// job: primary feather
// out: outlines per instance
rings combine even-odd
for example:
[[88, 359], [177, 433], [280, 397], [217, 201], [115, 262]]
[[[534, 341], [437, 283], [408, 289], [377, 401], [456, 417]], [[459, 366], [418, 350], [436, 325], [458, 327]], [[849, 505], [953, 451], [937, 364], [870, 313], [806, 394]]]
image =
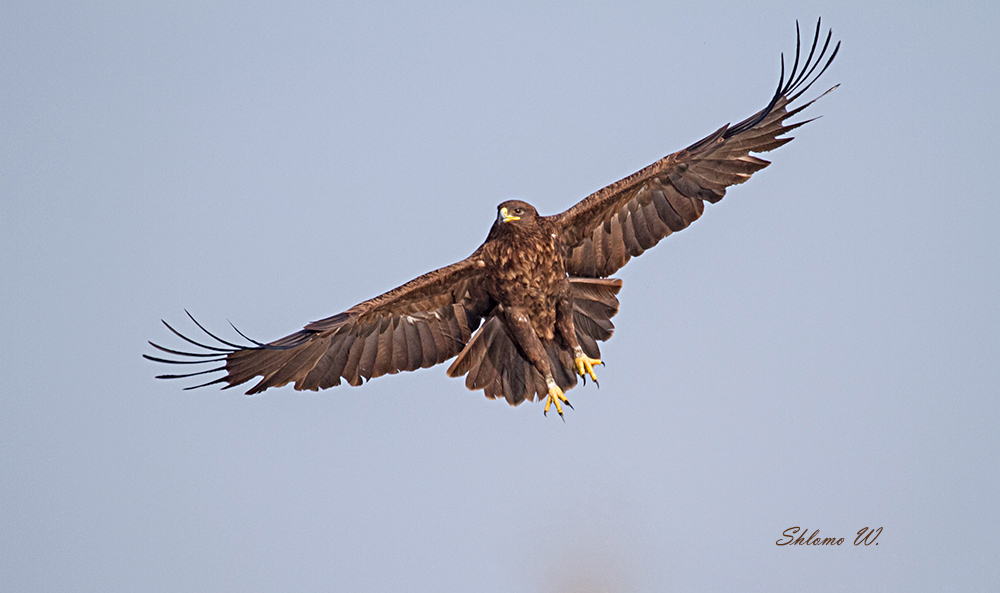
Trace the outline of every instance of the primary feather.
[[830, 51], [831, 30], [820, 47], [820, 21], [804, 61], [798, 29], [795, 59], [786, 78], [783, 58], [778, 87], [766, 107], [738, 124], [723, 126], [708, 136], [596, 192], [561, 214], [540, 217], [531, 205], [518, 201], [504, 202], [485, 242], [467, 259], [431, 272], [338, 314], [306, 325], [302, 330], [269, 343], [251, 342], [243, 346], [221, 339], [190, 318], [214, 343], [201, 343], [164, 324], [198, 351], [177, 350], [150, 342], [153, 347], [176, 358], [143, 355], [159, 363], [212, 366], [204, 370], [158, 376], [162, 378], [187, 378], [222, 372], [221, 376], [189, 388], [224, 383], [227, 389], [261, 377], [246, 393], [251, 394], [292, 383], [297, 390], [321, 390], [346, 382], [354, 386], [377, 376], [430, 367], [455, 357], [447, 375], [466, 377], [466, 387], [513, 404], [548, 396], [562, 414], [558, 398], [578, 383], [574, 363], [580, 375], [601, 357], [598, 342], [611, 338], [621, 280], [606, 278], [671, 233], [684, 229], [702, 215], [705, 202], [714, 203], [724, 198], [727, 187], [744, 182], [770, 163], [750, 153], [768, 152], [792, 140], [786, 134], [811, 120], [786, 123], [816, 100], [792, 105], [825, 71], [839, 51], [839, 42]]

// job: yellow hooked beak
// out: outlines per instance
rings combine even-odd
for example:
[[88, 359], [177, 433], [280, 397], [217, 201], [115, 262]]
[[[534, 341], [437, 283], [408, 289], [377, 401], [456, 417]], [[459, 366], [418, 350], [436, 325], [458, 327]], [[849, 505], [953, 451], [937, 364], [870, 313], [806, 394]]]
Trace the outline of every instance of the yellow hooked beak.
[[502, 222], [508, 222], [521, 220], [519, 216], [509, 215], [507, 207], [502, 207], [499, 212]]

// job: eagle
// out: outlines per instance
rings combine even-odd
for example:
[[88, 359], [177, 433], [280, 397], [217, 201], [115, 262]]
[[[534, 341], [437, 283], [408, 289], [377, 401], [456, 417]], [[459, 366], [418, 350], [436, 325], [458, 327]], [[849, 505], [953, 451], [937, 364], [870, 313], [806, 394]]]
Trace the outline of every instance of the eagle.
[[530, 204], [517, 200], [502, 202], [484, 243], [467, 258], [424, 275], [335, 315], [308, 324], [301, 330], [266, 344], [252, 339], [234, 328], [249, 344], [239, 345], [215, 336], [189, 314], [190, 320], [214, 342], [200, 343], [163, 322], [171, 332], [198, 350], [176, 350], [151, 342], [152, 347], [172, 357], [142, 355], [153, 362], [175, 365], [210, 365], [188, 373], [158, 375], [166, 380], [224, 373], [189, 389], [224, 383], [224, 390], [261, 377], [246, 393], [250, 395], [293, 383], [296, 390], [320, 390], [340, 385], [343, 380], [354, 387], [378, 376], [430, 367], [454, 358], [446, 373], [451, 377], [464, 377], [467, 388], [516, 406], [525, 401], [543, 401], [546, 416], [553, 406], [562, 419], [565, 407], [572, 407], [565, 394], [588, 376], [596, 383], [595, 367], [602, 364], [598, 342], [610, 339], [622, 281], [609, 276], [670, 234], [684, 229], [702, 215], [705, 203], [720, 202], [729, 186], [742, 183], [770, 162], [751, 154], [770, 151], [793, 139], [785, 134], [812, 120], [785, 123], [826, 93], [804, 103], [795, 103], [826, 70], [839, 52], [839, 42], [830, 50], [832, 29], [821, 46], [820, 20], [805, 60], [798, 24], [795, 58], [787, 78], [783, 53], [778, 87], [765, 108], [735, 125], [725, 125], [698, 141], [594, 193], [562, 213], [544, 217]]

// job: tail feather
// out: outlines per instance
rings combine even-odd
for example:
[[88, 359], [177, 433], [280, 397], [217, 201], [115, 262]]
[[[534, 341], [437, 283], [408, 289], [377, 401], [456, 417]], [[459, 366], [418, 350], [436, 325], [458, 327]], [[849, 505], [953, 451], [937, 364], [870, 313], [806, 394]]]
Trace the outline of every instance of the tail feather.
[[[486, 397], [492, 399], [503, 398], [514, 407], [525, 401], [544, 399], [549, 392], [543, 376], [537, 371], [511, 337], [501, 320], [502, 310], [497, 310], [490, 315], [449, 368], [447, 374], [452, 377], [466, 376], [465, 385], [471, 390], [483, 390]], [[577, 338], [586, 356], [600, 358], [598, 342], [608, 340], [613, 333], [614, 327], [610, 320], [618, 311], [619, 304], [616, 296], [623, 283], [617, 279], [570, 278]], [[574, 368], [572, 351], [560, 340], [543, 341], [555, 382], [566, 392], [576, 386], [578, 379]]]
[[607, 341], [613, 335], [614, 326], [610, 319], [619, 311], [619, 302], [616, 296], [622, 286], [622, 280], [616, 279], [570, 278], [571, 288], [573, 293], [574, 321], [578, 342], [586, 355], [592, 358], [600, 358], [599, 341]]

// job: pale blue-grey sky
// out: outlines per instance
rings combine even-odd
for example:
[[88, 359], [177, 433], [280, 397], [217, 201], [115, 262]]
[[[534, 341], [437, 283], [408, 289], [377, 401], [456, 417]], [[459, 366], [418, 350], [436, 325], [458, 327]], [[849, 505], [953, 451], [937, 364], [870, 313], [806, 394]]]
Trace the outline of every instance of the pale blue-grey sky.
[[[769, 590], [993, 591], [998, 587], [998, 323], [1000, 207], [994, 180], [1000, 10], [995, 2], [573, 3], [386, 3], [260, 2], [82, 3], [14, 1], [0, 7], [0, 585], [3, 591], [564, 591]], [[548, 214], [765, 105], [778, 79], [780, 54], [794, 51], [796, 18], [809, 30], [819, 15], [844, 47], [818, 88], [842, 83], [806, 113], [823, 117], [794, 132], [797, 140], [766, 156], [774, 164], [708, 208], [704, 218], [624, 267], [617, 333], [603, 348], [601, 388], [578, 386], [565, 424], [531, 403], [515, 409], [468, 391], [439, 367], [311, 394], [278, 389], [256, 397], [153, 380], [163, 369], [141, 358], [148, 340], [171, 342], [160, 317], [187, 328], [184, 307], [223, 333], [228, 319], [257, 339], [274, 339], [470, 253], [484, 239], [500, 201], [520, 197]], [[814, 549], [774, 545], [794, 525], [847, 539], [841, 547]], [[876, 546], [853, 546], [854, 534], [863, 526], [884, 527]]]

